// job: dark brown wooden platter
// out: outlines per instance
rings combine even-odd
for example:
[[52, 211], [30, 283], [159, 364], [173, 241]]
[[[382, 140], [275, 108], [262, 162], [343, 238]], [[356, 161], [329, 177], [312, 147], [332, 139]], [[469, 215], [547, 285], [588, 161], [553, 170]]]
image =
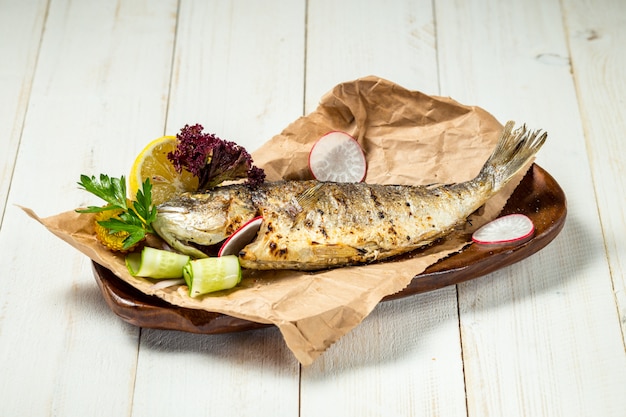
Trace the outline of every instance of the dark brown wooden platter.
[[[386, 297], [383, 301], [405, 297], [474, 279], [519, 261], [537, 252], [553, 240], [563, 228], [567, 212], [565, 195], [553, 177], [540, 167], [534, 164], [514, 192], [504, 208], [502, 214], [521, 213], [526, 215], [533, 221], [536, 231], [532, 239], [515, 246], [487, 246], [471, 244], [462, 251], [440, 261], [414, 277], [409, 285], [400, 292]], [[94, 275], [105, 300], [113, 312], [129, 323], [141, 327], [182, 331], [206, 334], [215, 334], [249, 330], [269, 326], [221, 314], [174, 306], [154, 296], [146, 295], [115, 276], [111, 271], [93, 262]]]

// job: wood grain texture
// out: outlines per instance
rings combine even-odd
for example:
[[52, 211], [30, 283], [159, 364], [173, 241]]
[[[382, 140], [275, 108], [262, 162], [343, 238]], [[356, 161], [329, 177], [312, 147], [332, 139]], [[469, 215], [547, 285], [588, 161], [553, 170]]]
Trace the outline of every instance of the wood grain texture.
[[551, 172], [563, 187], [568, 197], [568, 220], [562, 234], [545, 251], [487, 278], [459, 285], [459, 307], [469, 415], [545, 416], [554, 415], [582, 416], [592, 414], [619, 416], [626, 407], [623, 391], [626, 374], [626, 365], [608, 267], [604, 250], [583, 134], [578, 118], [578, 108], [562, 24], [563, 18], [558, 2], [488, 2], [476, 3], [441, 1], [437, 3], [437, 30], [443, 93], [454, 95], [490, 108], [497, 117], [515, 119], [549, 131], [548, 141], [538, 156], [538, 161]]
[[[224, 139], [235, 141], [251, 151], [275, 134], [302, 113], [303, 80], [304, 2], [278, 0], [259, 2], [244, 1], [218, 2], [184, 0], [180, 2], [166, 133], [173, 134], [186, 124], [200, 123], [209, 131]], [[133, 416], [176, 415], [298, 415], [299, 365], [275, 329], [220, 336], [203, 336], [144, 329], [142, 333], [133, 408]], [[174, 398], [170, 402], [154, 401], [154, 396]]]
[[[236, 415], [249, 416], [386, 415], [623, 417], [626, 406], [624, 243], [624, 88], [624, 2], [619, 0], [435, 1], [227, 0], [210, 2], [197, 0], [0, 0], [0, 127], [0, 219], [0, 415], [59, 416]], [[209, 130], [253, 150], [292, 121], [315, 108], [320, 97], [338, 83], [373, 74], [427, 94], [438, 94], [485, 108], [502, 121], [513, 119], [548, 131], [549, 137], [536, 162], [559, 182], [567, 197], [568, 218], [561, 234], [542, 251], [515, 265], [470, 282], [384, 303], [310, 367], [300, 369], [275, 328], [211, 336], [135, 328], [116, 317], [103, 300], [92, 277], [91, 263], [24, 215], [14, 204], [31, 207], [43, 216], [97, 202], [74, 184], [81, 173], [125, 175], [137, 152], [152, 138], [177, 132], [185, 123], [202, 123]]]
[[353, 1], [312, 0], [308, 2], [307, 16], [306, 81], [305, 113], [309, 113], [314, 110], [323, 94], [331, 90], [336, 84], [371, 75], [388, 79], [408, 89], [422, 91], [427, 94], [435, 95], [439, 93], [435, 43], [435, 28], [432, 4], [424, 0], [384, 2], [367, 0]]
[[[301, 416], [338, 415], [381, 416], [388, 415], [432, 415], [465, 416], [465, 398], [454, 287], [408, 300], [392, 301], [378, 308], [360, 325], [326, 352], [310, 367], [302, 369], [301, 386]], [[433, 94], [438, 93], [436, 52], [433, 37], [433, 13], [430, 1], [365, 2], [361, 1], [310, 1], [307, 16], [306, 112], [313, 111], [320, 97], [336, 84], [369, 75], [375, 75], [392, 80], [404, 87]]]
[[33, 1], [15, 2], [10, 0], [1, 0], [0, 5], [0, 51], [2, 51], [2, 63], [0, 67], [0, 124], [3, 128], [0, 157], [0, 227], [2, 224], [3, 216], [10, 186], [27, 110], [33, 76], [39, 51], [40, 42], [47, 10], [47, 1], [43, 0]]
[[275, 135], [302, 114], [304, 65], [305, 1], [275, 0], [268, 2], [240, 1], [224, 2], [209, 2], [182, 0], [180, 6], [178, 28], [166, 133], [175, 134], [186, 124], [201, 123], [206, 130], [224, 139], [237, 142], [251, 152]]
[[[599, 2], [581, 1], [564, 1], [563, 6], [573, 71], [588, 151], [604, 239], [624, 341], [626, 347], [626, 246], [623, 235], [626, 230], [626, 216], [623, 209], [626, 199], [626, 142], [623, 137], [626, 130], [626, 116], [624, 110], [626, 103], [626, 57], [622, 50], [626, 42], [626, 28], [625, 24], [626, 2], [604, 0]], [[616, 111], [606, 111], [607, 107]]]
[[155, 125], [159, 133], [164, 125], [165, 105], [154, 92], [168, 86], [171, 53], [176, 2], [157, 2], [126, 1], [118, 4], [99, 1], [53, 1], [50, 5], [31, 88], [18, 157], [13, 175], [5, 218], [0, 231], [0, 279], [4, 288], [0, 295], [0, 415], [61, 416], [96, 416], [129, 415], [131, 411], [138, 345], [138, 330], [127, 325], [112, 315], [100, 296], [92, 277], [88, 260], [51, 236], [40, 235], [40, 228], [24, 216], [14, 204], [30, 206], [43, 213], [52, 213], [96, 201], [75, 186], [80, 174], [126, 173], [138, 138], [146, 139]]
[[461, 355], [458, 339], [458, 318], [456, 310], [443, 301], [456, 299], [455, 287], [448, 287], [443, 289], [400, 300], [380, 304], [360, 325], [334, 345], [316, 363], [302, 371], [302, 388], [301, 416], [331, 415], [372, 416], [403, 415], [426, 416], [466, 416]]

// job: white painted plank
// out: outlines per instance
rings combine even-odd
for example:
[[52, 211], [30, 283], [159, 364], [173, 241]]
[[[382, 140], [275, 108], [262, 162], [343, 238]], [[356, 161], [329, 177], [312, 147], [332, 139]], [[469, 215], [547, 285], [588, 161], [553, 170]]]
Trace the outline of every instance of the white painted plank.
[[[277, 0], [260, 2], [247, 1], [214, 2], [182, 0], [178, 20], [177, 39], [166, 132], [173, 134], [186, 124], [202, 123], [206, 130], [225, 139], [235, 141], [251, 151], [280, 131], [301, 114], [304, 82], [304, 1]], [[229, 335], [199, 335], [143, 329], [135, 389], [133, 416], [180, 415], [297, 416], [299, 403], [299, 365], [276, 328]]]
[[132, 416], [174, 415], [195, 416], [215, 415], [220, 416], [298, 416], [298, 364], [286, 346], [279, 331], [275, 327], [247, 332], [219, 335], [200, 335], [178, 332], [143, 329], [139, 354]]
[[459, 285], [459, 304], [469, 415], [544, 416], [621, 416], [626, 408], [623, 388], [626, 384], [626, 363], [589, 168], [574, 86], [571, 77], [562, 17], [558, 1], [531, 1], [522, 3], [509, 1], [461, 2], [440, 0], [436, 3], [437, 26], [442, 93], [483, 106], [502, 120], [511, 118], [549, 131], [548, 141], [537, 161], [554, 175], [568, 195], [568, 220], [562, 233], [550, 246], [527, 260], [484, 278]]
[[0, 234], [0, 251], [3, 255], [0, 271], [3, 287], [0, 298], [0, 415], [118, 416], [130, 414], [137, 355], [139, 330], [116, 317], [106, 306], [93, 279], [89, 261], [27, 217], [14, 204], [28, 205], [44, 216], [98, 201], [76, 188], [80, 173], [117, 175], [126, 173], [138, 145], [163, 131], [174, 34], [176, 1], [147, 2], [130, 0], [119, 3], [99, 1], [70, 2], [61, 0], [51, 2], [30, 96], [27, 114], [4, 222]]
[[167, 125], [167, 134], [175, 134], [186, 124], [201, 123], [207, 132], [211, 132], [224, 139], [234, 141], [251, 152], [278, 133], [302, 114], [305, 16], [304, 1], [274, 0], [267, 2], [239, 0], [224, 2], [185, 1], [181, 2], [180, 18]]
[[0, 0], [0, 50], [2, 54], [2, 63], [0, 67], [0, 122], [3, 132], [0, 142], [1, 146], [0, 159], [0, 226], [1, 226], [15, 161], [30, 93], [32, 79], [39, 48], [47, 6], [47, 0], [22, 1]]
[[[136, 151], [162, 132], [173, 133], [185, 123], [199, 121], [222, 136], [241, 142], [252, 149], [303, 112], [313, 110], [320, 96], [336, 83], [372, 73], [429, 93], [438, 93], [429, 5], [354, 3], [309, 2], [306, 98], [302, 96], [304, 55], [295, 43], [303, 44], [304, 2], [275, 2], [267, 8], [243, 2], [204, 5], [182, 1], [174, 77], [168, 111], [169, 75], [175, 32], [177, 2], [52, 2], [39, 60], [26, 113], [26, 101], [7, 100], [11, 128], [27, 115], [15, 174], [8, 201], [0, 236], [0, 280], [0, 415], [137, 415], [184, 414], [296, 415], [298, 411], [298, 367], [276, 329], [221, 336], [204, 336], [145, 330], [140, 344], [138, 382], [134, 395], [138, 329], [123, 323], [108, 310], [94, 285], [88, 261], [26, 217], [13, 204], [29, 205], [45, 216], [94, 200], [74, 186], [79, 173], [125, 173]], [[549, 129], [551, 138], [538, 159], [567, 190], [570, 212], [565, 231], [550, 247], [518, 265], [459, 287], [464, 358], [466, 362], [469, 415], [589, 415], [618, 416], [623, 415], [624, 353], [614, 295], [623, 309], [623, 260], [621, 198], [621, 161], [605, 158], [623, 153], [620, 137], [622, 90], [620, 4], [565, 0], [563, 17], [556, 1], [467, 3], [438, 0], [436, 10], [442, 94], [483, 106], [501, 119], [514, 118]], [[382, 305], [360, 325], [302, 373], [302, 415], [338, 414], [349, 415], [465, 415], [454, 287]], [[29, 33], [7, 48], [0, 37], [3, 54], [17, 53], [16, 61], [0, 66], [23, 82], [34, 64], [33, 32], [24, 28], [44, 20], [40, 10], [25, 21], [2, 23]], [[580, 104], [576, 100], [561, 23], [566, 22]], [[599, 208], [595, 204], [586, 151], [591, 157]], [[204, 22], [211, 13], [218, 22], [193, 29], [184, 22]], [[4, 3], [0, 3], [0, 20], [6, 18]], [[218, 51], [202, 58], [193, 52]], [[198, 386], [204, 390], [196, 397], [189, 395]], [[13, 2], [28, 9], [36, 3]], [[272, 29], [274, 19], [284, 25]], [[617, 176], [604, 185], [609, 173]], [[607, 263], [601, 224], [606, 238]]]
[[452, 286], [440, 290], [381, 304], [356, 328], [341, 339], [311, 366], [302, 370], [302, 416], [332, 415], [353, 416], [466, 416], [465, 401], [456, 304], [456, 288]]
[[623, 137], [626, 127], [626, 83], [626, 56], [623, 49], [626, 44], [626, 27], [623, 20], [626, 15], [626, 2], [604, 0], [600, 2], [569, 1], [563, 2], [574, 76], [576, 83], [586, 140], [591, 164], [602, 227], [613, 283], [613, 288], [618, 307], [624, 340], [626, 346], [626, 245], [623, 240], [626, 229], [626, 217], [623, 210], [626, 205], [626, 142]]
[[336, 84], [371, 75], [382, 77], [405, 87], [429, 94], [438, 94], [438, 85], [433, 14], [431, 2], [423, 1], [402, 1], [387, 2], [378, 0], [352, 1], [312, 0], [309, 4], [307, 23], [308, 30], [306, 63], [307, 69], [306, 112], [312, 112], [316, 107], [320, 98]]
[[[451, 287], [431, 293], [381, 304], [355, 329], [334, 345], [309, 367], [302, 370], [302, 416], [336, 415], [346, 416], [433, 415], [466, 416], [455, 287]], [[408, 88], [432, 94], [438, 94], [437, 64], [433, 30], [433, 13], [430, 1], [364, 2], [310, 1], [307, 22], [307, 57], [306, 112], [314, 110], [320, 97], [338, 83], [369, 75], [377, 75]]]

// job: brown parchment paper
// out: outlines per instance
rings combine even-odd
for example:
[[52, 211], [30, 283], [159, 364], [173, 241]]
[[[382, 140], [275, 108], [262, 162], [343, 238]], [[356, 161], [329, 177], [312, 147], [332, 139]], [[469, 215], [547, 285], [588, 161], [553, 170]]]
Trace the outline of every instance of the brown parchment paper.
[[[424, 184], [462, 182], [474, 177], [493, 149], [503, 126], [491, 115], [478, 107], [463, 105], [449, 98], [431, 96], [415, 91], [410, 91], [384, 79], [371, 76], [338, 85], [323, 97], [316, 111], [295, 121], [253, 153], [255, 163], [265, 169], [268, 180], [310, 178], [307, 162], [310, 148], [319, 137], [332, 130], [346, 131], [357, 139], [365, 151], [368, 163], [366, 182], [389, 184]], [[333, 343], [360, 323], [384, 296], [401, 291], [415, 276], [440, 259], [460, 250], [468, 243], [468, 234], [497, 215], [521, 178], [521, 173], [519, 179], [491, 199], [464, 229], [435, 245], [400, 259], [363, 266], [349, 267], [313, 273], [293, 271], [244, 271], [244, 280], [237, 288], [196, 299], [188, 297], [185, 286], [156, 290], [151, 289], [153, 281], [131, 276], [126, 269], [123, 256], [112, 253], [99, 245], [94, 236], [92, 215], [78, 214], [73, 210], [41, 219], [31, 209], [22, 208], [51, 232], [144, 293], [157, 296], [175, 305], [221, 313], [260, 323], [272, 323], [279, 328], [287, 345], [302, 365], [309, 365]], [[150, 245], [159, 246], [159, 238], [154, 238]]]

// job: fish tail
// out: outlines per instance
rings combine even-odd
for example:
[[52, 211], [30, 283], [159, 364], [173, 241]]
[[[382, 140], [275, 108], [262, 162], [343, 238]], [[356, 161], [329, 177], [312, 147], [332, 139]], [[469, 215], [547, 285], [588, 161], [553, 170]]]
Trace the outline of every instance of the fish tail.
[[493, 190], [498, 191], [533, 158], [544, 143], [547, 137], [547, 133], [539, 130], [533, 131], [528, 130], [525, 125], [513, 130], [514, 122], [510, 121], [506, 124], [494, 151], [484, 165], [478, 177], [482, 179], [491, 178], [493, 185]]

